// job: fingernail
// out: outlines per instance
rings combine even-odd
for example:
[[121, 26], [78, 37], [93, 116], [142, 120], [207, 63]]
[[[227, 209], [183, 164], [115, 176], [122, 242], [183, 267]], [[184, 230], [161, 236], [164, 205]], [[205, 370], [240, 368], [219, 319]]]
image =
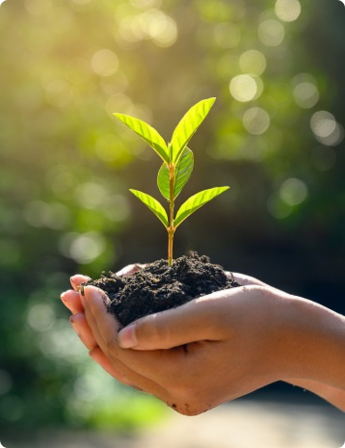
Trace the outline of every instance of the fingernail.
[[66, 292], [64, 292], [60, 295], [60, 299], [65, 303], [65, 298]]
[[131, 324], [120, 331], [118, 335], [118, 342], [121, 348], [122, 348], [126, 349], [135, 347], [137, 344], [137, 340], [135, 331], [136, 327], [136, 324]]
[[86, 281], [90, 281], [91, 279], [91, 277], [80, 274], [76, 274], [72, 276], [71, 275], [70, 280], [71, 282], [75, 283], [75, 279], [76, 280], [82, 276], [82, 277], [86, 279]]
[[75, 283], [75, 278], [78, 276], [76, 275], [72, 276], [70, 278], [71, 283], [75, 284], [73, 283]]

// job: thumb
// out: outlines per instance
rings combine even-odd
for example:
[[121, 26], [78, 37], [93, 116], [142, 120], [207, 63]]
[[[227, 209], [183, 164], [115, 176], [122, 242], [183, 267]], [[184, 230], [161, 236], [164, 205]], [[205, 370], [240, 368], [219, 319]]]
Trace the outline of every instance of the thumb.
[[121, 330], [118, 334], [118, 343], [123, 349], [131, 348], [137, 350], [150, 350], [167, 349], [202, 340], [214, 338], [214, 332], [211, 326], [214, 325], [208, 304], [206, 300], [196, 299], [186, 304], [176, 308], [147, 316], [136, 321]]

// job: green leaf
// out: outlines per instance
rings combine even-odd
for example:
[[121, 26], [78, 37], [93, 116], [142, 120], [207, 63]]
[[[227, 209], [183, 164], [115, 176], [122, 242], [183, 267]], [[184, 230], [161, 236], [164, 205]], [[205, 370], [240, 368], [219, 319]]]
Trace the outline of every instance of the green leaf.
[[[187, 182], [193, 170], [194, 164], [194, 157], [193, 153], [189, 148], [185, 148], [182, 155], [177, 163], [175, 170], [174, 189], [174, 200], [178, 196]], [[170, 198], [170, 176], [169, 169], [166, 164], [163, 164], [160, 169], [158, 174], [157, 181], [158, 186], [161, 193], [169, 202]]]
[[152, 127], [148, 124], [141, 120], [127, 115], [115, 113], [113, 115], [125, 124], [142, 138], [145, 142], [149, 144], [166, 163], [170, 163], [170, 157], [168, 148], [164, 140], [158, 132]]
[[130, 189], [129, 191], [132, 193], [148, 207], [160, 220], [167, 229], [169, 225], [167, 213], [166, 212], [162, 205], [155, 199], [151, 196], [142, 192], [136, 190]]
[[224, 187], [217, 187], [202, 191], [194, 195], [182, 204], [177, 213], [175, 218], [174, 223], [175, 228], [179, 226], [185, 219], [201, 207], [208, 202], [230, 188], [230, 187], [226, 186]]
[[184, 149], [203, 121], [209, 112], [214, 103], [217, 98], [208, 98], [210, 99], [203, 100], [199, 102], [190, 109], [184, 116], [178, 124], [173, 133], [171, 143], [171, 159], [175, 164], [181, 155]]

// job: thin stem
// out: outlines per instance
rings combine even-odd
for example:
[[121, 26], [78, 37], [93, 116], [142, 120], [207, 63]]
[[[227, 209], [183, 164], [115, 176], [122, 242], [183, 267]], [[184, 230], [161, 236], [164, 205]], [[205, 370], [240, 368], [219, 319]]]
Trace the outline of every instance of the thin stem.
[[171, 266], [173, 261], [173, 246], [175, 229], [174, 226], [174, 183], [175, 171], [175, 167], [173, 164], [169, 166], [170, 195], [169, 206], [169, 216], [168, 239], [168, 265]]
[[173, 258], [173, 246], [174, 236], [174, 232], [169, 231], [168, 234], [168, 265], [171, 266], [172, 266]]

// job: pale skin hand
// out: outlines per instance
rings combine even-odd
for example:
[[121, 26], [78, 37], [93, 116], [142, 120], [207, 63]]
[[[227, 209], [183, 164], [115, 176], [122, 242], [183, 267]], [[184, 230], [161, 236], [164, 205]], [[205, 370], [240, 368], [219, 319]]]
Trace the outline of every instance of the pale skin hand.
[[[237, 279], [248, 286], [210, 295], [193, 301], [179, 308], [142, 319], [137, 322], [135, 332], [138, 343], [134, 349], [123, 350], [119, 345], [117, 337], [118, 325], [113, 317], [106, 312], [103, 301], [96, 288], [87, 287], [83, 305], [79, 293], [71, 290], [63, 295], [63, 301], [72, 312], [73, 325], [92, 356], [106, 371], [120, 381], [152, 393], [180, 412], [188, 415], [196, 414], [282, 378], [311, 390], [345, 410], [345, 386], [343, 382], [344, 360], [344, 334], [341, 330], [344, 326], [344, 318], [324, 308], [298, 298], [294, 298], [270, 287], [255, 279], [238, 274]], [[309, 313], [329, 322], [322, 331], [335, 326], [340, 328], [336, 341], [336, 353], [341, 361], [331, 365], [325, 374], [315, 368], [317, 379], [311, 377], [309, 363], [316, 364], [315, 356], [306, 360], [307, 367], [303, 366], [306, 339], [283, 338], [279, 331], [289, 329], [287, 324], [295, 321], [306, 306]], [[133, 327], [128, 327], [120, 333], [119, 341], [125, 346], [133, 332]], [[86, 278], [76, 275], [71, 281], [74, 288]], [[343, 367], [340, 375], [332, 375], [332, 371], [339, 368]], [[332, 364], [333, 359], [331, 355], [326, 361]], [[300, 380], [292, 379], [298, 375], [304, 379]], [[282, 318], [289, 315], [288, 323]], [[292, 324], [293, 334], [298, 333]], [[291, 358], [288, 363], [287, 352]]]

